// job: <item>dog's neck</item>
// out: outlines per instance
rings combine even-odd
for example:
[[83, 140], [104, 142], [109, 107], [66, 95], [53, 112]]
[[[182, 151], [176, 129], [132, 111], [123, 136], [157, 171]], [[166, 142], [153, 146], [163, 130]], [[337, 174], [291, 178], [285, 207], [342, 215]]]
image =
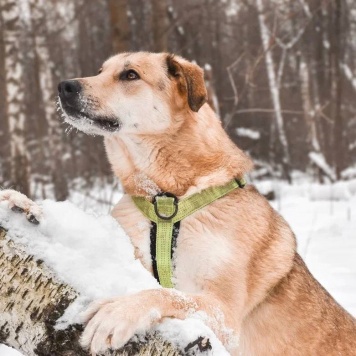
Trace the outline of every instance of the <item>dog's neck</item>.
[[208, 105], [204, 105], [198, 113], [189, 112], [185, 114], [184, 120], [177, 118], [171, 128], [162, 134], [147, 135], [137, 134], [110, 136], [105, 139], [105, 144], [114, 173], [118, 176], [122, 183], [127, 194], [134, 195], [153, 196], [160, 192], [169, 192], [181, 197], [212, 186], [221, 185], [236, 177], [241, 177], [252, 168], [252, 162], [244, 153], [233, 144], [221, 126], [219, 121]]

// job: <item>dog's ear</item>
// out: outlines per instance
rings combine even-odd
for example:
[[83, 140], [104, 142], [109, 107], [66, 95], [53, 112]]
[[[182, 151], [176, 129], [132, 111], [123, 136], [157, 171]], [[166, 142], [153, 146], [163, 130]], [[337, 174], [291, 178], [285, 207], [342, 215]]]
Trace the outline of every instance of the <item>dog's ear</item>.
[[169, 76], [173, 77], [178, 83], [178, 88], [181, 93], [187, 95], [187, 99], [190, 109], [195, 112], [198, 112], [201, 107], [207, 100], [207, 92], [204, 80], [204, 71], [199, 66], [181, 58], [177, 58], [170, 54], [166, 59], [168, 71]]

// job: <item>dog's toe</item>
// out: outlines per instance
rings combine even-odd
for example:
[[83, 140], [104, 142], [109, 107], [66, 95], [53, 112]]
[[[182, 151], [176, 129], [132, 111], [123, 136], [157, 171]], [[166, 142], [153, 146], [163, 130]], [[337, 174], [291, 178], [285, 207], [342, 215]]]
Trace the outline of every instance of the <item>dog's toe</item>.
[[13, 211], [17, 213], [25, 213], [26, 217], [29, 222], [35, 225], [39, 225], [42, 215], [42, 208], [23, 194], [14, 190], [4, 190], [0, 192], [0, 202], [7, 202], [9, 208]]
[[39, 225], [40, 222], [39, 221], [32, 213], [26, 215], [28, 221], [33, 224], [35, 225]]
[[24, 213], [25, 210], [22, 208], [15, 205], [10, 209], [13, 211], [19, 213]]

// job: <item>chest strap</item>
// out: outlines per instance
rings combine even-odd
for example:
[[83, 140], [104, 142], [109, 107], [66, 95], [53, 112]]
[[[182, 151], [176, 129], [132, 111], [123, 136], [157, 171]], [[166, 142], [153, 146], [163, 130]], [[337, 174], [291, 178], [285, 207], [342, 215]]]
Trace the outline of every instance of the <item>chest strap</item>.
[[173, 288], [172, 277], [172, 254], [175, 240], [178, 234], [180, 221], [218, 199], [226, 195], [237, 188], [243, 188], [246, 183], [244, 179], [235, 179], [222, 186], [208, 188], [200, 192], [180, 200], [171, 193], [161, 193], [155, 196], [152, 203], [143, 197], [131, 196], [136, 206], [143, 214], [147, 218], [152, 222], [151, 235], [151, 251], [153, 267], [155, 276], [161, 285], [166, 288]]

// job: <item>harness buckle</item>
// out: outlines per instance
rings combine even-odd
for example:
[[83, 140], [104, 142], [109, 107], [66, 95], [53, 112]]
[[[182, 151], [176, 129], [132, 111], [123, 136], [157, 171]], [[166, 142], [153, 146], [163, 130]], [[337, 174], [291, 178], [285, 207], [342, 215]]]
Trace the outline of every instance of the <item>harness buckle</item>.
[[[178, 199], [174, 194], [166, 192], [161, 192], [163, 193], [158, 193], [158, 194], [154, 196], [153, 200], [154, 210], [156, 214], [160, 219], [165, 220], [167, 221], [172, 219], [177, 215], [178, 211]], [[158, 209], [157, 202], [156, 198], [162, 196], [174, 198], [173, 204], [174, 204], [175, 209], [173, 213], [169, 216], [164, 216], [159, 213]]]
[[243, 178], [240, 179], [236, 178], [235, 179], [236, 183], [238, 184], [239, 188], [244, 188], [246, 184], [246, 180]]

